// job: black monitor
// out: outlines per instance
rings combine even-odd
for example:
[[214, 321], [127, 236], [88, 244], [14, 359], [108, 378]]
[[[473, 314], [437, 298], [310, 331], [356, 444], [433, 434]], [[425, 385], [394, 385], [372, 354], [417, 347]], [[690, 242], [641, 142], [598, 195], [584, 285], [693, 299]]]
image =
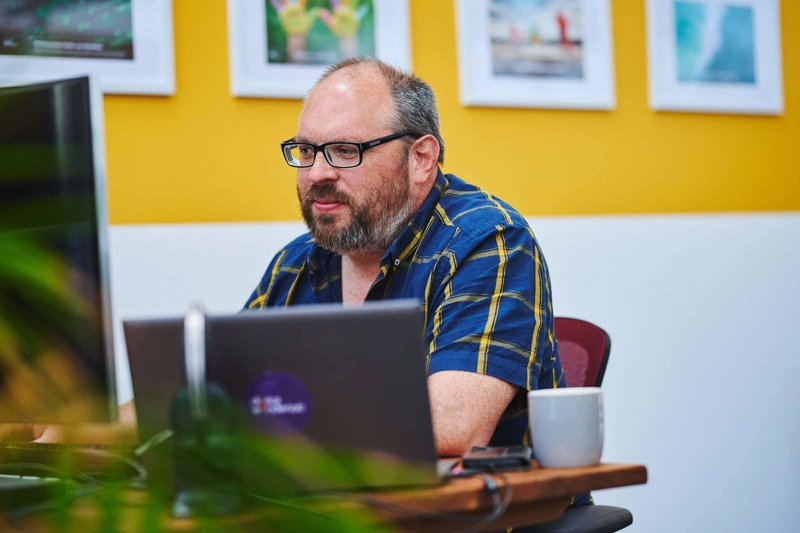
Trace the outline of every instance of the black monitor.
[[102, 94], [87, 76], [21, 86], [0, 87], [0, 422], [72, 423], [109, 421], [117, 418], [107, 245], [107, 229]]

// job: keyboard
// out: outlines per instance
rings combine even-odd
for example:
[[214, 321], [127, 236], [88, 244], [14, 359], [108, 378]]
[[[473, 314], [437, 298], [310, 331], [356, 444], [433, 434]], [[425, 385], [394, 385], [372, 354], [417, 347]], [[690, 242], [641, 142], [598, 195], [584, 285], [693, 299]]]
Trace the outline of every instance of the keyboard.
[[0, 474], [0, 510], [7, 517], [14, 517], [19, 514], [24, 514], [37, 510], [48, 503], [62, 499], [70, 493], [69, 481], [52, 478], [41, 478], [8, 476]]

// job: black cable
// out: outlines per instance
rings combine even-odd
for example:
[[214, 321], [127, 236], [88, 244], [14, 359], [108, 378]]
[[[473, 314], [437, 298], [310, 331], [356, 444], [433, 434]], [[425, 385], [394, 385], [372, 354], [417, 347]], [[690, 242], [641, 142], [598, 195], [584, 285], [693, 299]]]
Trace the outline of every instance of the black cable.
[[493, 500], [494, 508], [492, 512], [475, 524], [458, 532], [461, 533], [471, 533], [480, 531], [486, 526], [498, 519], [506, 510], [511, 502], [512, 492], [511, 486], [504, 477], [503, 481], [505, 488], [504, 496], [501, 498], [499, 490], [493, 479], [489, 476], [484, 475], [483, 477], [486, 488], [489, 492]]
[[136, 476], [132, 479], [128, 482], [138, 487], [144, 487], [148, 477], [147, 470], [140, 464], [136, 461], [125, 456], [108, 450], [90, 449], [83, 449], [79, 448], [75, 450], [79, 453], [87, 453], [91, 455], [96, 455], [113, 458], [113, 459], [121, 462], [133, 468], [136, 472]]
[[[502, 480], [504, 489], [502, 498], [501, 499], [499, 488], [492, 477], [483, 472], [475, 470], [464, 470], [457, 474], [451, 477], [481, 477], [487, 490], [492, 498], [493, 502], [493, 511], [482, 517], [476, 523], [476, 516], [467, 516], [450, 513], [417, 512], [417, 516], [424, 518], [438, 519], [444, 521], [475, 523], [466, 529], [461, 530], [456, 533], [471, 533], [479, 531], [499, 518], [507, 509], [511, 502], [513, 494], [513, 489], [510, 483], [505, 476], [498, 472], [491, 472]], [[388, 503], [379, 500], [383, 504]]]
[[375, 497], [363, 495], [340, 493], [309, 496], [294, 501], [322, 500], [323, 499], [349, 501], [359, 503], [403, 515], [420, 518], [442, 521], [473, 524], [471, 526], [457, 533], [472, 533], [478, 531], [496, 520], [506, 511], [511, 502], [513, 489], [506, 477], [499, 473], [493, 473], [503, 481], [503, 497], [500, 496], [500, 491], [493, 478], [484, 472], [474, 471], [463, 471], [462, 473], [451, 477], [481, 477], [485, 488], [493, 499], [493, 509], [489, 514], [482, 516], [435, 512], [416, 509], [385, 501]]
[[75, 500], [98, 493], [106, 488], [98, 485], [80, 485], [74, 482], [79, 487], [74, 493], [62, 496], [57, 496], [41, 502], [32, 504], [8, 511], [9, 519], [16, 520], [28, 515], [43, 511], [74, 502]]
[[[81, 498], [98, 493], [111, 487], [115, 483], [102, 480], [101, 477], [105, 472], [77, 472], [54, 467], [39, 463], [17, 462], [15, 463], [5, 463], [2, 468], [7, 471], [27, 469], [41, 470], [43, 474], [53, 474], [56, 478], [77, 486], [77, 490], [71, 494], [63, 495], [58, 495], [38, 503], [27, 505], [9, 512], [9, 517], [16, 519], [38, 512], [69, 504]], [[147, 479], [147, 470], [138, 463], [120, 454], [105, 450], [82, 448], [75, 448], [71, 453], [83, 453], [105, 457], [110, 457], [131, 467], [136, 471], [136, 476], [132, 479], [126, 481], [136, 487], [143, 487]], [[89, 481], [80, 484], [79, 479]], [[20, 478], [25, 477], [20, 474]]]
[[[11, 469], [34, 469], [55, 474], [57, 478], [71, 479], [77, 476], [85, 478], [93, 482], [100, 483], [104, 482], [96, 476], [105, 475], [105, 472], [94, 472], [86, 473], [54, 467], [44, 463], [22, 462], [16, 462], [12, 463], [4, 463], [2, 466], [4, 471]], [[108, 450], [85, 448], [77, 448], [69, 450], [69, 453], [93, 455], [110, 458], [123, 463], [129, 466], [136, 471], [136, 476], [129, 481], [134, 483], [139, 486], [143, 486], [147, 479], [147, 472], [145, 468], [137, 462], [122, 455]], [[9, 475], [18, 475], [13, 473]]]
[[[511, 503], [513, 494], [513, 489], [511, 484], [505, 476], [499, 472], [492, 471], [493, 474], [502, 480], [505, 490], [502, 501], [498, 504], [499, 492], [495, 486], [492, 496], [495, 503], [495, 509], [480, 522], [468, 528], [457, 533], [471, 533], [479, 531], [499, 518], [507, 510]], [[486, 476], [488, 479], [493, 481], [491, 477]], [[491, 490], [487, 485], [487, 490]]]

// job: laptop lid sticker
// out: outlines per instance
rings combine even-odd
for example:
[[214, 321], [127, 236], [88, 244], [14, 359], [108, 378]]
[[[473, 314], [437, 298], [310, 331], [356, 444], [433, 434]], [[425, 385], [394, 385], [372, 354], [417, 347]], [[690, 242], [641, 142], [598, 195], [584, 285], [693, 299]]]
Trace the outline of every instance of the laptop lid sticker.
[[310, 421], [312, 408], [311, 396], [307, 387], [296, 377], [288, 373], [269, 371], [262, 374], [252, 381], [246, 390], [245, 399], [248, 412], [248, 416], [251, 427], [269, 434], [281, 436], [289, 435], [302, 431]]

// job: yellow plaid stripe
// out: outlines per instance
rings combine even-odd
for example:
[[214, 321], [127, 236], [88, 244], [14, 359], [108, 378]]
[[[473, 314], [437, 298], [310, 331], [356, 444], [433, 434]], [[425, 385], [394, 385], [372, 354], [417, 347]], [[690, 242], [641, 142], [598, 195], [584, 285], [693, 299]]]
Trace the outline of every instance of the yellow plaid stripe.
[[477, 371], [484, 374], [486, 373], [488, 351], [492, 340], [492, 334], [495, 328], [499, 308], [503, 292], [503, 286], [505, 278], [508, 255], [505, 245], [505, 239], [502, 231], [503, 227], [497, 226], [498, 232], [495, 237], [497, 248], [496, 252], [499, 258], [495, 282], [495, 289], [492, 295], [486, 326], [483, 333], [478, 354]]
[[264, 307], [269, 296], [271, 290], [277, 277], [281, 267], [281, 264], [286, 255], [287, 250], [283, 249], [276, 259], [271, 273], [270, 280], [267, 290], [263, 294], [259, 294], [259, 296], [251, 302], [248, 308], [251, 309], [258, 307]]
[[534, 251], [534, 267], [536, 272], [534, 286], [534, 326], [532, 334], [531, 343], [527, 368], [527, 387], [530, 391], [532, 387], [531, 377], [533, 368], [536, 364], [538, 349], [537, 343], [541, 332], [543, 317], [543, 299], [542, 280], [539, 274], [541, 266], [541, 252], [537, 247]]

